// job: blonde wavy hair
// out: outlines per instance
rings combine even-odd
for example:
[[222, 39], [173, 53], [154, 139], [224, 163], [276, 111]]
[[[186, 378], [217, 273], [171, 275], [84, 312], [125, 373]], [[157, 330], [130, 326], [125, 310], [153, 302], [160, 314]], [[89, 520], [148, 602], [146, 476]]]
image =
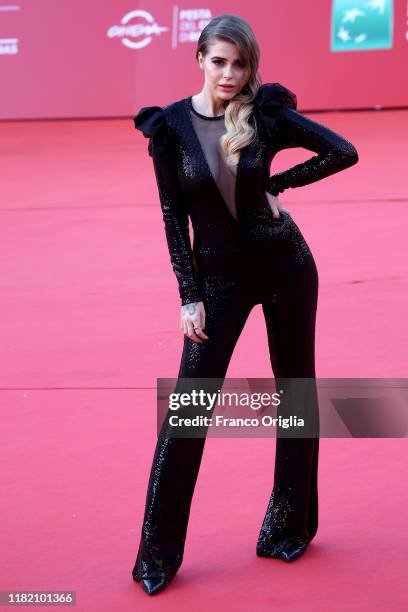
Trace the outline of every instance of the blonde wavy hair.
[[225, 124], [226, 132], [220, 139], [220, 143], [227, 156], [227, 163], [235, 174], [239, 158], [240, 149], [250, 144], [256, 136], [256, 123], [250, 124], [253, 107], [253, 101], [262, 82], [258, 72], [260, 53], [259, 46], [253, 31], [246, 20], [237, 15], [225, 13], [212, 19], [203, 29], [198, 40], [196, 52], [196, 61], [200, 52], [204, 58], [209, 51], [210, 45], [220, 40], [226, 41], [236, 45], [241, 62], [247, 68], [248, 74], [247, 80], [240, 92], [228, 101], [225, 110]]

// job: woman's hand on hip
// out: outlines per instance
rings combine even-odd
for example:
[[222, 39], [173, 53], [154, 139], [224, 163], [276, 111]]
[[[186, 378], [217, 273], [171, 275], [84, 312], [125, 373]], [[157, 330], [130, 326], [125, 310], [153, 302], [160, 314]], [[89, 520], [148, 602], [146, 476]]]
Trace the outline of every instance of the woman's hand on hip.
[[289, 214], [290, 214], [288, 210], [281, 206], [277, 196], [274, 196], [268, 192], [265, 192], [267, 196], [268, 201], [273, 214], [273, 217], [277, 219], [280, 217], [279, 212], [279, 211], [283, 211], [288, 213]]
[[181, 322], [180, 326], [183, 330], [185, 335], [195, 342], [202, 343], [209, 338], [203, 331], [205, 327], [205, 322], [206, 316], [204, 304], [202, 301], [186, 304], [181, 307]]

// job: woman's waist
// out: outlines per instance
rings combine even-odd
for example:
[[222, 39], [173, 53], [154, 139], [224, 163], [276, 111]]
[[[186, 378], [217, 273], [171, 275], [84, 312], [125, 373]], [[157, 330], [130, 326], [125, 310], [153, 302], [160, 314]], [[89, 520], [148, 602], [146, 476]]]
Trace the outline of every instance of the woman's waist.
[[280, 258], [289, 252], [291, 248], [295, 248], [295, 243], [303, 240], [301, 233], [294, 231], [295, 225], [290, 215], [281, 210], [279, 219], [260, 224], [252, 223], [240, 223], [240, 231], [232, 238], [228, 234], [223, 237], [216, 236], [209, 231], [200, 239], [194, 239], [193, 251], [196, 267], [202, 271], [217, 274], [228, 274], [237, 275], [241, 269], [243, 273], [250, 272], [255, 266], [259, 267], [266, 258]]
[[274, 244], [279, 241], [279, 236], [288, 236], [294, 225], [294, 223], [290, 215], [284, 211], [280, 211], [280, 217], [277, 219], [270, 218], [266, 220], [251, 217], [245, 218], [242, 217], [235, 223], [234, 232], [229, 231], [229, 227], [221, 226], [216, 228], [209, 226], [194, 228], [194, 234], [193, 249], [194, 253], [205, 255], [213, 255], [217, 257], [228, 256], [239, 253], [243, 251], [251, 251], [269, 247], [273, 248]]
[[212, 248], [202, 248], [193, 252], [195, 268], [199, 273], [211, 275], [220, 275], [234, 277], [251, 276], [256, 269], [261, 270], [264, 263], [268, 261], [271, 262], [276, 257], [277, 253], [276, 244], [258, 244], [252, 243], [235, 249], [223, 250], [215, 250]]

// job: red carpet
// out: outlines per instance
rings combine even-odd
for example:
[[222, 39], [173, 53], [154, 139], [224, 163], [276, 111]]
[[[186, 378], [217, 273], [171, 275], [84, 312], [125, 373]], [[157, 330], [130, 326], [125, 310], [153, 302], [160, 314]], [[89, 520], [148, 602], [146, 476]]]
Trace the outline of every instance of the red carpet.
[[[130, 577], [139, 539], [148, 476], [155, 443], [156, 378], [177, 375], [182, 345], [176, 280], [170, 267], [151, 159], [147, 154], [147, 142], [128, 120], [8, 122], [0, 125], [2, 147], [1, 248], [1, 448], [2, 482], [1, 523], [2, 563], [0, 590], [76, 590], [79, 611], [209, 609], [244, 610], [253, 607], [288, 610], [406, 610], [407, 535], [405, 519], [408, 497], [403, 477], [407, 454], [406, 439], [321, 439], [319, 476], [320, 530], [303, 557], [293, 563], [255, 557], [255, 545], [273, 483], [274, 439], [208, 439], [194, 499], [183, 565], [169, 588], [150, 599]], [[279, 200], [288, 208], [312, 249], [319, 272], [320, 285], [316, 346], [318, 377], [406, 377], [408, 283], [406, 153], [408, 110], [312, 115], [353, 142], [361, 156], [358, 165], [307, 187], [286, 191]], [[261, 306], [254, 307], [227, 371], [229, 377], [272, 377]], [[271, 171], [275, 172], [315, 154], [298, 148], [278, 154]]]

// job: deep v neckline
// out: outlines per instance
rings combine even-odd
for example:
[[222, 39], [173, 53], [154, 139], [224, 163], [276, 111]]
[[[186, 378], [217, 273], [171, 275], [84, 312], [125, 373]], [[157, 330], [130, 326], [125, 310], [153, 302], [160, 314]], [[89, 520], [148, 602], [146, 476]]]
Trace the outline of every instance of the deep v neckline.
[[[239, 224], [239, 220], [233, 216], [215, 180], [208, 162], [191, 117], [190, 110], [191, 109], [196, 112], [192, 104], [192, 96], [189, 96], [184, 99], [184, 107], [189, 120], [192, 133], [192, 137], [197, 145], [197, 149], [206, 169], [208, 175], [213, 186], [218, 193], [230, 218], [237, 224]], [[238, 217], [237, 202], [237, 193], [239, 173], [242, 156], [242, 149], [240, 153], [235, 180], [235, 189], [234, 206], [237, 217]], [[200, 114], [208, 120], [220, 119], [224, 116], [207, 117]]]

